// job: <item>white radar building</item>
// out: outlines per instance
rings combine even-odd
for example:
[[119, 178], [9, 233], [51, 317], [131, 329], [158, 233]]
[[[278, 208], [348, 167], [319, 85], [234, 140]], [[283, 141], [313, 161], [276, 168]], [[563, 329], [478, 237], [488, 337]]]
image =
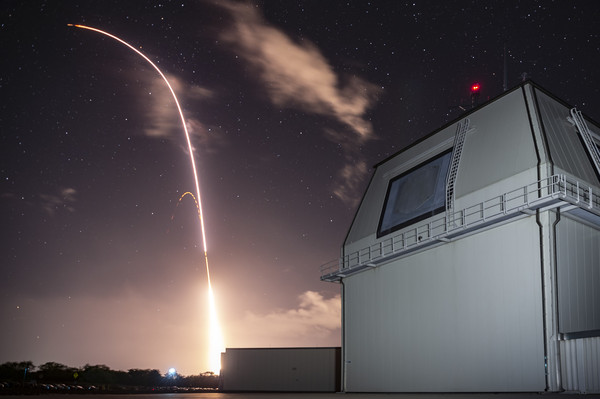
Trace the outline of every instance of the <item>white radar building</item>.
[[529, 80], [470, 112], [375, 166], [374, 173], [344, 241], [339, 262], [322, 266], [321, 280], [342, 284], [342, 319], [341, 388], [347, 392], [600, 392], [600, 180], [599, 125]]

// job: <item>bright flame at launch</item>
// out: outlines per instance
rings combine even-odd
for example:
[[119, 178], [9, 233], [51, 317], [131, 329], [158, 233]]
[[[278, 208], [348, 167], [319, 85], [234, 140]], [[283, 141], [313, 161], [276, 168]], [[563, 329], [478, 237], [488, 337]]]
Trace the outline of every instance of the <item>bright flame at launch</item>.
[[171, 85], [166, 77], [158, 67], [145, 55], [133, 46], [121, 39], [109, 33], [99, 29], [87, 26], [75, 24], [67, 24], [70, 26], [89, 30], [97, 32], [109, 37], [123, 44], [135, 52], [147, 61], [159, 74], [165, 82], [169, 89], [172, 95], [178, 110], [185, 134], [189, 152], [194, 177], [196, 192], [196, 196], [188, 192], [183, 194], [180, 199], [189, 193], [193, 197], [196, 202], [201, 230], [201, 235], [204, 252], [204, 259], [206, 268], [208, 287], [209, 311], [210, 334], [209, 357], [209, 363], [210, 371], [220, 373], [220, 354], [225, 350], [222, 334], [218, 320], [214, 295], [211, 282], [207, 251], [206, 235], [203, 216], [199, 180], [195, 162], [193, 148], [185, 119], [177, 97]]
[[[213, 292], [208, 265], [207, 253], [205, 249], [204, 253], [207, 273], [209, 307], [210, 335], [211, 349], [217, 348], [218, 352], [213, 353], [212, 351], [209, 359], [210, 365], [210, 371], [217, 372], [220, 370], [220, 354], [225, 348], [216, 310], [216, 305]], [[202, 225], [202, 210], [200, 206], [200, 203], [196, 198], [192, 192], [185, 192], [180, 197], [178, 203], [182, 201], [182, 199], [188, 195], [191, 196], [195, 203], [201, 225]]]

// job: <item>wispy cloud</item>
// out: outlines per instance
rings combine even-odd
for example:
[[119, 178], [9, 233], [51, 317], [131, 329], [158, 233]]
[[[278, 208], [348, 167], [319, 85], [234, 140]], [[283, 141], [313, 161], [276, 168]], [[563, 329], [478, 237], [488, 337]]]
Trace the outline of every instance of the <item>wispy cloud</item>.
[[[181, 119], [171, 92], [163, 79], [160, 76], [150, 77], [146, 84], [149, 88], [149, 93], [151, 101], [146, 113], [147, 124], [145, 130], [146, 135], [152, 137], [169, 139], [178, 138], [182, 131]], [[186, 103], [202, 101], [213, 97], [214, 93], [210, 90], [199, 86], [185, 86], [179, 78], [173, 75], [167, 75], [169, 83], [175, 92], [183, 113], [189, 133], [196, 137], [203, 142], [206, 142], [206, 136], [210, 130], [203, 125], [199, 120], [190, 116], [190, 113], [185, 111], [184, 107]]]
[[328, 338], [332, 341], [332, 345], [336, 345], [339, 338], [339, 333], [341, 318], [341, 300], [339, 294], [331, 298], [326, 298], [318, 292], [306, 291], [298, 297], [298, 307], [293, 309], [278, 309], [266, 314], [259, 314], [249, 311], [240, 322], [240, 328], [231, 329], [234, 333], [238, 331], [240, 335], [230, 337], [233, 345], [244, 346], [275, 346], [290, 345], [294, 346], [313, 345], [317, 342], [322, 342]]
[[[147, 136], [158, 138], [178, 141], [182, 143], [182, 147], [187, 151], [187, 146], [183, 146], [182, 136], [183, 132], [182, 122], [172, 95], [168, 87], [162, 78], [158, 76], [148, 77], [146, 84], [149, 88], [150, 104], [147, 108], [146, 115], [146, 126], [144, 131]], [[166, 76], [177, 96], [186, 121], [186, 126], [192, 138], [193, 145], [201, 147], [205, 151], [212, 151], [224, 143], [212, 128], [208, 127], [197, 118], [191, 117], [192, 113], [186, 111], [184, 107], [190, 103], [197, 103], [211, 98], [215, 95], [211, 90], [196, 85], [188, 86], [184, 85], [180, 79], [172, 74]]]
[[73, 188], [60, 188], [57, 193], [49, 194], [40, 194], [41, 205], [44, 210], [48, 215], [53, 216], [57, 212], [61, 210], [65, 210], [69, 212], [74, 212], [75, 210], [73, 205], [76, 201], [77, 191]]
[[354, 161], [348, 158], [348, 161], [344, 166], [339, 173], [341, 183], [337, 184], [333, 187], [333, 192], [335, 196], [350, 204], [355, 205], [361, 192], [360, 190], [362, 182], [368, 171], [367, 165], [364, 159], [358, 159]]
[[[345, 146], [349, 159], [362, 158], [356, 147], [374, 137], [373, 127], [364, 115], [374, 103], [380, 91], [379, 87], [357, 76], [343, 77], [336, 74], [327, 60], [315, 45], [307, 41], [295, 41], [280, 30], [267, 24], [256, 6], [245, 3], [223, 1], [218, 3], [230, 12], [234, 22], [232, 26], [222, 32], [221, 38], [235, 48], [238, 52], [256, 71], [271, 101], [278, 106], [295, 108], [334, 119], [344, 125], [347, 130], [345, 134], [338, 136], [326, 135], [328, 139], [344, 143], [351, 142], [351, 146]], [[334, 189], [335, 194], [344, 201], [355, 202], [356, 194], [349, 196], [354, 180], [364, 178], [366, 170], [354, 169], [353, 174], [347, 174], [349, 166], [345, 166], [340, 175], [341, 184], [346, 188]], [[363, 173], [360, 177], [355, 173]]]
[[[146, 118], [145, 134], [151, 137], [162, 138], [171, 138], [177, 129], [181, 130], [182, 126], [175, 102], [169, 89], [162, 78], [158, 77], [151, 77], [147, 83], [149, 90], [150, 106], [146, 108]], [[176, 93], [181, 92], [179, 80], [172, 76], [168, 76], [169, 81]]]

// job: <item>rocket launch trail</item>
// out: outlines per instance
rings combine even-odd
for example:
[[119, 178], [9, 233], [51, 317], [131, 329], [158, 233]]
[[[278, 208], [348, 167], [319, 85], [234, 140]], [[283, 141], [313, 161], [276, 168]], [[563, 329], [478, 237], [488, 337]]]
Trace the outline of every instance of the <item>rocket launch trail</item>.
[[122, 39], [105, 31], [92, 27], [76, 24], [68, 24], [68, 26], [93, 31], [109, 37], [123, 44], [135, 52], [149, 63], [160, 75], [168, 87], [172, 95], [177, 107], [187, 142], [194, 179], [198, 212], [200, 221], [201, 235], [204, 253], [204, 261], [206, 268], [208, 287], [209, 311], [210, 332], [209, 361], [210, 370], [218, 374], [220, 370], [220, 354], [224, 349], [223, 339], [218, 320], [212, 287], [208, 260], [206, 236], [202, 207], [199, 179], [190, 136], [184, 116], [178, 99], [171, 85], [166, 77], [156, 64], [149, 59], [146, 55]]

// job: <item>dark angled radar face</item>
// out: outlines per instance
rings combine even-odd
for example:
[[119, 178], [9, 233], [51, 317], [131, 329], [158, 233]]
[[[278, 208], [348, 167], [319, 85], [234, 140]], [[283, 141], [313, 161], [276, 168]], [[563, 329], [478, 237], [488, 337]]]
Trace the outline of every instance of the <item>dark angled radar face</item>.
[[436, 214], [443, 211], [445, 203], [445, 183], [451, 157], [451, 151], [447, 151], [392, 179], [389, 184], [378, 231], [379, 236], [387, 234]]
[[417, 171], [408, 179], [402, 183], [394, 205], [394, 212], [398, 214], [407, 215], [417, 212], [422, 208], [433, 195], [439, 170], [439, 165], [432, 165]]

